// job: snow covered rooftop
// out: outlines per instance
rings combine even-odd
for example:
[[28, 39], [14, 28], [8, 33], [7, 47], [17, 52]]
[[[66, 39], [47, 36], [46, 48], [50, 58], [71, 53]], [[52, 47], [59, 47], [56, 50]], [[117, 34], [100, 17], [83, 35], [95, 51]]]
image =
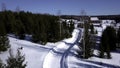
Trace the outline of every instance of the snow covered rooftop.
[[93, 21], [95, 21], [100, 20], [96, 17], [91, 17], [90, 19]]
[[102, 23], [115, 23], [115, 20], [102, 20]]

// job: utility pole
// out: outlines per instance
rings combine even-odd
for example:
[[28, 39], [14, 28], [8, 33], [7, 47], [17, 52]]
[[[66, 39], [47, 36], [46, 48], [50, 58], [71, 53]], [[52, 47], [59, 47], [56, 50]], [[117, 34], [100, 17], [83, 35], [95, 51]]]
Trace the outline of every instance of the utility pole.
[[61, 29], [61, 23], [62, 23], [60, 19], [62, 18], [60, 18], [61, 14], [61, 10], [58, 10], [58, 13], [57, 13], [59, 17], [60, 27], [60, 40], [61, 38], [61, 32], [62, 34]]
[[18, 5], [16, 8], [16, 12], [19, 13], [20, 11], [20, 7]]
[[86, 24], [85, 19], [86, 14], [85, 10], [81, 10], [81, 17], [82, 15], [81, 20], [83, 23], [83, 29], [84, 27], [83, 36], [83, 56], [85, 59], [85, 42], [86, 44], [85, 39], [85, 22]]

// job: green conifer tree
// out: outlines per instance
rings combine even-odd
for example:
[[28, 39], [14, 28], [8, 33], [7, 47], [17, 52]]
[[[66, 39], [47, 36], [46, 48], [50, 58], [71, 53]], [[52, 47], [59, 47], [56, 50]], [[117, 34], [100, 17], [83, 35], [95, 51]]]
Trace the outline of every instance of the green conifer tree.
[[117, 32], [117, 39], [118, 47], [120, 47], [120, 26]]
[[111, 53], [111, 51], [116, 49], [116, 32], [113, 27], [109, 26], [103, 31], [102, 35], [100, 43], [101, 43], [100, 46], [100, 58], [105, 58], [105, 54], [104, 53], [108, 54], [107, 55], [106, 58], [110, 59], [111, 57], [110, 51]]
[[10, 47], [9, 42], [9, 40], [7, 36], [5, 26], [3, 21], [0, 21], [0, 51], [5, 51]]
[[26, 60], [25, 59], [25, 55], [22, 55], [19, 49], [17, 50], [17, 54], [14, 56], [11, 50], [11, 48], [9, 52], [10, 55], [7, 60], [7, 64], [6, 68], [25, 68], [27, 64], [23, 62]]

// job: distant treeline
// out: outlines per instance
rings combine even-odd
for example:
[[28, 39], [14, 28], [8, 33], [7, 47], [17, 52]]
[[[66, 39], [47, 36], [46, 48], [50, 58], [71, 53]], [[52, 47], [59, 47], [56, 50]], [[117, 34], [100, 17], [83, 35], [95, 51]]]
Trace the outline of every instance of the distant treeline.
[[[26, 12], [22, 11], [18, 12], [7, 11], [4, 11], [0, 12], [0, 34], [6, 34], [10, 33], [14, 34], [20, 38], [20, 39], [24, 39], [26, 33], [27, 34], [32, 35], [32, 41], [35, 42], [45, 44], [47, 42], [55, 42], [60, 40], [66, 37], [70, 37], [71, 35], [72, 30], [74, 29], [74, 25], [72, 21], [71, 21], [69, 25], [67, 24], [65, 23], [67, 22], [62, 22], [60, 25], [60, 20], [58, 16], [51, 15], [47, 14], [34, 14], [30, 12]], [[61, 30], [60, 28], [61, 26]]]
[[[97, 17], [101, 20], [115, 20], [117, 24], [118, 23], [120, 22], [120, 14], [118, 15], [97, 15], [91, 16], [93, 15], [89, 16], [86, 16], [86, 18], [95, 17]], [[66, 19], [74, 19], [79, 20], [83, 17], [82, 16], [76, 15], [62, 15], [61, 18]]]

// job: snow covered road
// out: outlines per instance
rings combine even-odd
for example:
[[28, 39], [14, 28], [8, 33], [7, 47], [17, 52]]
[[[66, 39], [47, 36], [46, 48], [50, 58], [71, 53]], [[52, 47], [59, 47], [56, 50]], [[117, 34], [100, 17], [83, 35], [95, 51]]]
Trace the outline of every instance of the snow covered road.
[[80, 29], [76, 29], [74, 30], [72, 36], [73, 34], [72, 38], [66, 39], [60, 42], [59, 45], [58, 45], [52, 49], [50, 51], [47, 55], [44, 60], [43, 67], [44, 68], [68, 68], [67, 59], [66, 61], [67, 57], [68, 53], [69, 53], [71, 48], [76, 44], [77, 44], [81, 37], [81, 33], [80, 35], [81, 31]]

